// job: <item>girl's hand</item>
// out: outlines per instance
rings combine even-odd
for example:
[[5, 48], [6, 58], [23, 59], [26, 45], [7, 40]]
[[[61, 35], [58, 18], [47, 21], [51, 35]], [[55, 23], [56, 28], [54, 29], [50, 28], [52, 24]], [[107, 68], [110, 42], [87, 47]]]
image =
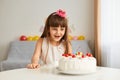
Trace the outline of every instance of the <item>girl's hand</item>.
[[40, 64], [32, 63], [30, 64], [28, 64], [27, 67], [29, 69], [36, 69], [40, 67]]

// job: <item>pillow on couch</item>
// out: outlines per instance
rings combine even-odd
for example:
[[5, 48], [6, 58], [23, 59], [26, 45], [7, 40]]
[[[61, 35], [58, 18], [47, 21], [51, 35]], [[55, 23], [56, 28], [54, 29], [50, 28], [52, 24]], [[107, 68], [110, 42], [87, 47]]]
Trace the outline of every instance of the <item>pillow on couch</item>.
[[8, 59], [11, 60], [11, 59], [14, 60], [12, 59], [19, 60], [23, 60], [30, 59], [32, 57], [35, 47], [36, 41], [13, 41], [12, 43], [11, 41], [10, 48], [8, 55]]
[[36, 42], [34, 41], [14, 41], [10, 43], [10, 49], [9, 50], [7, 59], [3, 61], [1, 61], [0, 66], [1, 64], [0, 69], [2, 71], [13, 69], [21, 68], [25, 68], [27, 64], [31, 62], [31, 58], [33, 54], [35, 47]]
[[86, 40], [71, 40], [72, 47], [73, 53], [79, 52], [83, 52], [85, 54], [88, 52], [92, 53], [91, 52], [91, 50], [88, 44], [88, 41]]

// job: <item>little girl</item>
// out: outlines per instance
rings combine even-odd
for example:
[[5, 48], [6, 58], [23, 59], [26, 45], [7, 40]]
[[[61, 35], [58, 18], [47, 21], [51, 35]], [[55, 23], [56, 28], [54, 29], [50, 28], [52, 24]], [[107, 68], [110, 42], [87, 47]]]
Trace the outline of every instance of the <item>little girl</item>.
[[39, 59], [41, 59], [44, 64], [52, 64], [59, 60], [63, 53], [72, 53], [72, 48], [69, 40], [68, 39], [68, 24], [65, 11], [61, 10], [58, 10], [58, 11], [51, 13], [48, 17], [46, 21], [44, 30], [41, 36], [37, 42], [36, 45], [35, 49], [31, 62], [31, 64], [29, 64], [28, 63], [27, 68], [32, 69], [38, 68], [40, 67], [39, 63]]

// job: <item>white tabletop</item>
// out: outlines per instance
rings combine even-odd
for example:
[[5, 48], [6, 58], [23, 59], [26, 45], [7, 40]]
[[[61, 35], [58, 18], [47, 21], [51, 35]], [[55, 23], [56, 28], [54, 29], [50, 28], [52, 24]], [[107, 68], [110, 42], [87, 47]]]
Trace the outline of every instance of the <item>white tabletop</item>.
[[87, 74], [71, 75], [58, 73], [60, 72], [58, 71], [57, 70], [50, 67], [51, 68], [43, 67], [39, 68], [41, 69], [26, 69], [28, 68], [17, 69], [6, 71], [0, 72], [0, 80], [120, 80], [120, 69], [109, 68], [105, 67], [98, 67], [96, 72], [95, 73]]

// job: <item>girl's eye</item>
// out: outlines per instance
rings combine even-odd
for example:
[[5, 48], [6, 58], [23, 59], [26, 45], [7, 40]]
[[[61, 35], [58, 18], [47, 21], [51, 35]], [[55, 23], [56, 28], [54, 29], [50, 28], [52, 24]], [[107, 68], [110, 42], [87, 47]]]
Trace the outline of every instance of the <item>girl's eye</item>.
[[61, 28], [62, 31], [66, 29], [65, 28]]
[[53, 28], [53, 30], [58, 30], [55, 28]]

